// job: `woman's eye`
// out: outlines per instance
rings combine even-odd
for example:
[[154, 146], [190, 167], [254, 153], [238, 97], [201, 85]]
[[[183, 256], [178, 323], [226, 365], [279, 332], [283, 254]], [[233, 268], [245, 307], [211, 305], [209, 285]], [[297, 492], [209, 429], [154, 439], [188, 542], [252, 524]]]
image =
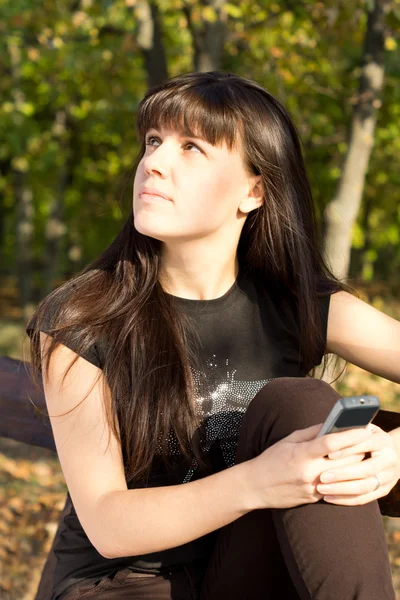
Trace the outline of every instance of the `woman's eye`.
[[[145, 145], [147, 146], [154, 147], [158, 147], [159, 144], [160, 146], [161, 140], [156, 136], [147, 136], [145, 140]], [[193, 149], [198, 152], [202, 152], [202, 151], [197, 145], [192, 142], [186, 142], [183, 147], [186, 148], [190, 147], [189, 148], [190, 152]]]
[[189, 146], [195, 149], [200, 152], [201, 152], [200, 148], [193, 143], [191, 142], [187, 142], [189, 143], [185, 144], [185, 147], [188, 147]]
[[146, 145], [154, 146], [153, 145], [153, 141], [159, 141], [157, 137], [153, 136], [148, 136], [145, 141]]

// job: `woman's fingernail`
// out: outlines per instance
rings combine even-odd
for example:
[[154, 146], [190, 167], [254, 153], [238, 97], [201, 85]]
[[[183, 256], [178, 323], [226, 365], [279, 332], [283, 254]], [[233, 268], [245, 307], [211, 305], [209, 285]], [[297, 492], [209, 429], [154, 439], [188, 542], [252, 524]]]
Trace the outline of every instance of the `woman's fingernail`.
[[331, 453], [328, 455], [330, 459], [336, 459], [341, 458], [339, 457], [343, 454], [342, 453], [341, 451], [338, 451]]
[[324, 494], [325, 492], [329, 492], [332, 490], [332, 486], [323, 484], [325, 485], [318, 485], [317, 488], [318, 492]]
[[334, 500], [336, 498], [333, 496], [324, 496], [323, 499], [324, 501], [329, 502]]
[[325, 483], [326, 482], [331, 482], [335, 479], [335, 475], [331, 472], [328, 471], [321, 474], [320, 478], [321, 482]]

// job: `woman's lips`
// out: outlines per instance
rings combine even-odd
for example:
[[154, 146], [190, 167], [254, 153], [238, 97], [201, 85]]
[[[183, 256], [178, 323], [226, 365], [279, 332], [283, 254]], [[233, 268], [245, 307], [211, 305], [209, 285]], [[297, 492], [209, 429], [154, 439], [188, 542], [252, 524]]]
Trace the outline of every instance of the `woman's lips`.
[[146, 193], [148, 192], [142, 192], [139, 196], [141, 200], [146, 202], [163, 201], [170, 201], [170, 200], [166, 198], [156, 194]]
[[145, 200], [149, 201], [160, 200], [164, 200], [171, 201], [171, 200], [167, 195], [160, 191], [155, 188], [148, 188], [144, 187], [139, 194], [139, 197], [143, 198]]

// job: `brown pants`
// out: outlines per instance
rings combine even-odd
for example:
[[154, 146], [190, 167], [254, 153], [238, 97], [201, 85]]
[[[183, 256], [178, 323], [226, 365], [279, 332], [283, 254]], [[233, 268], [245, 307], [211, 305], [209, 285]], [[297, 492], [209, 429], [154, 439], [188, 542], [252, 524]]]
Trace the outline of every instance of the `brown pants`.
[[[313, 504], [307, 504], [288, 509], [265, 509], [253, 511], [221, 529], [213, 553], [207, 562], [189, 565], [167, 575], [142, 575], [122, 568], [114, 577], [105, 577], [98, 583], [79, 586], [61, 596], [62, 600], [77, 600], [81, 598], [104, 600], [130, 599], [135, 600], [251, 600], [277, 599], [294, 600], [395, 600], [387, 547], [379, 506], [376, 500], [365, 505], [348, 507], [320, 502]], [[340, 396], [331, 386], [319, 380], [308, 378], [280, 378], [269, 382], [252, 400], [243, 418], [237, 450], [237, 463], [250, 459], [292, 432], [324, 421], [331, 408]]]

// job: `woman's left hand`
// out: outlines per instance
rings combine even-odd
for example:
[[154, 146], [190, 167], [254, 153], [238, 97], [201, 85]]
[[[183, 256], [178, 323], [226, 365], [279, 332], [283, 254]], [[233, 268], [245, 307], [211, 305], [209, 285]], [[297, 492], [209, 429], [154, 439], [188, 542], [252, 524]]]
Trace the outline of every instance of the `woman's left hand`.
[[[317, 486], [317, 491], [324, 496], [324, 501], [335, 504], [351, 506], [362, 505], [387, 495], [400, 479], [400, 430], [387, 433], [378, 426], [371, 424], [367, 427], [372, 431], [372, 435], [365, 441], [347, 451], [342, 451], [340, 458], [344, 458], [359, 453], [370, 453], [370, 457], [356, 464], [334, 469], [334, 459], [340, 457], [332, 455], [327, 459], [331, 464], [320, 474], [320, 482]], [[377, 485], [377, 477], [380, 483], [379, 487], [375, 489]]]

